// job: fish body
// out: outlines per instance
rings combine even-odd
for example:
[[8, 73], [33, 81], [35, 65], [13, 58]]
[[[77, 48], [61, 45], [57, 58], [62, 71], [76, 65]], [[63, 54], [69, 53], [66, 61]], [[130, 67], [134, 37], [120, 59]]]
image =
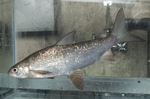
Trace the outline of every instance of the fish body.
[[37, 76], [33, 75], [28, 75], [28, 78], [47, 78], [56, 76], [61, 75], [69, 75], [69, 73], [85, 67], [89, 65], [95, 63], [93, 62], [98, 61], [103, 54], [104, 53], [109, 49], [110, 49], [112, 45], [117, 43], [117, 41], [118, 41], [116, 37], [112, 35], [110, 35], [110, 36], [104, 39], [100, 40], [92, 40], [84, 42], [74, 44], [60, 45], [51, 46], [37, 52], [36, 52], [29, 56], [21, 62], [16, 65], [21, 66], [28, 66], [29, 72], [31, 71], [29, 70], [37, 70], [53, 72], [51, 74], [53, 75], [49, 76], [51, 75], [41, 75], [41, 76], [37, 74]]
[[20, 62], [16, 64], [12, 67], [10, 69], [8, 72], [10, 76], [21, 78], [53, 78], [57, 76], [66, 75], [68, 75], [72, 82], [77, 88], [82, 90], [84, 86], [84, 83], [82, 73], [80, 69], [90, 65], [94, 63], [99, 60], [113, 60], [112, 52], [110, 50], [111, 47], [119, 42], [126, 41], [140, 41], [142, 40], [138, 37], [134, 36], [130, 34], [125, 30], [124, 19], [123, 9], [120, 9], [118, 13], [113, 30], [113, 33], [102, 39], [91, 40], [83, 42], [71, 44], [64, 44], [66, 45], [59, 44], [63, 39], [67, 39], [70, 35], [74, 34], [74, 32], [68, 34], [64, 37], [58, 42], [54, 45], [43, 49], [36, 52], [30, 55], [24, 59]]

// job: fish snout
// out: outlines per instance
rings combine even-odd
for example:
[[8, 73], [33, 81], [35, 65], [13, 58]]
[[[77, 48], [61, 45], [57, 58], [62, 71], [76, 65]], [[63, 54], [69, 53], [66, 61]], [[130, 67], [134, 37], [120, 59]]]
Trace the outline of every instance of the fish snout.
[[15, 71], [17, 70], [14, 68], [10, 68], [8, 72], [9, 75], [15, 77], [17, 77], [14, 75], [16, 75]]
[[28, 68], [25, 68], [14, 66], [10, 68], [8, 72], [9, 75], [13, 77], [20, 78], [26, 78], [28, 75]]

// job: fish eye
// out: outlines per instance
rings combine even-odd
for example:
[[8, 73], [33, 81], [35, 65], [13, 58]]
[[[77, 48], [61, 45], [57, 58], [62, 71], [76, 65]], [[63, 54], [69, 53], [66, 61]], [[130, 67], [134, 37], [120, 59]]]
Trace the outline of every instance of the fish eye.
[[13, 69], [14, 72], [18, 72], [18, 69], [16, 68]]

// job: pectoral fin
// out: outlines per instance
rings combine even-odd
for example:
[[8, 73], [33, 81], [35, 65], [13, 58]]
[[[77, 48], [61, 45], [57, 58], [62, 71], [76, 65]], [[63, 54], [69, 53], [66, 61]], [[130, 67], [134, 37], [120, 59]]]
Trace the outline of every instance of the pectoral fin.
[[69, 75], [68, 75], [75, 87], [81, 90], [83, 90], [84, 86], [84, 82], [82, 73], [80, 69], [77, 70], [77, 71]]
[[48, 71], [38, 70], [30, 70], [30, 77], [33, 78], [48, 78], [53, 79], [53, 73]]
[[31, 71], [38, 74], [43, 74], [43, 75], [52, 73], [53, 72], [39, 70], [29, 70]]
[[108, 51], [106, 51], [100, 59], [100, 60], [105, 61], [114, 61], [113, 54], [110, 48]]

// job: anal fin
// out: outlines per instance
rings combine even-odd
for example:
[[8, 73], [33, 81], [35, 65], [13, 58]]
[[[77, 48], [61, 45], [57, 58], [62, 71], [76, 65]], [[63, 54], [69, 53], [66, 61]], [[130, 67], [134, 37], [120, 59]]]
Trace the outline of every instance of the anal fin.
[[110, 48], [108, 51], [106, 51], [100, 59], [100, 60], [105, 61], [114, 61], [113, 54]]
[[69, 75], [68, 75], [75, 87], [81, 90], [83, 90], [84, 86], [84, 82], [82, 73], [80, 69], [77, 70], [77, 71]]

